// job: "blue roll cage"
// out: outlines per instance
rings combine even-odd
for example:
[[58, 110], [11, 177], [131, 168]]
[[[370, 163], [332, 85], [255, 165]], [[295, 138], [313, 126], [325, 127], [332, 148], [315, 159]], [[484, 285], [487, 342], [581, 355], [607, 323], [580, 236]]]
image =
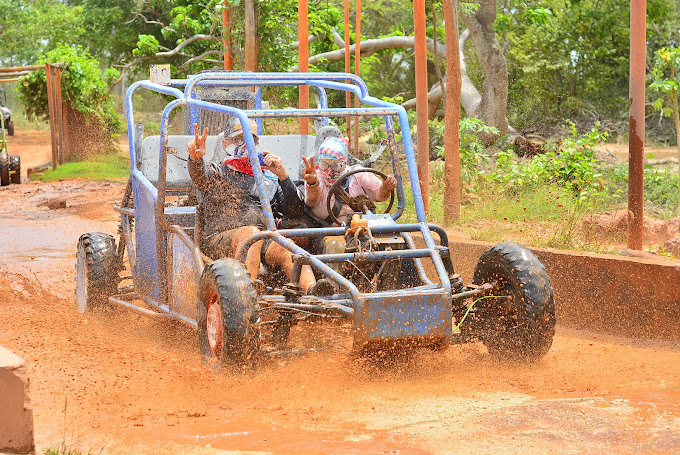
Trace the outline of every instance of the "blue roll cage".
[[[356, 75], [345, 73], [275, 73], [207, 72], [188, 79], [172, 79], [168, 85], [161, 85], [147, 80], [136, 82], [129, 87], [126, 97], [126, 106], [133, 191], [137, 201], [137, 185], [144, 185], [148, 191], [157, 196], [155, 209], [156, 227], [156, 248], [158, 263], [162, 264], [167, 254], [163, 231], [174, 233], [190, 248], [197, 265], [202, 269], [203, 261], [197, 246], [184, 231], [168, 222], [165, 216], [166, 176], [169, 120], [171, 112], [179, 106], [189, 106], [192, 125], [197, 119], [198, 108], [236, 116], [241, 123], [247, 148], [268, 230], [259, 232], [236, 255], [244, 261], [248, 246], [262, 238], [270, 238], [294, 254], [297, 261], [309, 264], [346, 290], [356, 304], [361, 294], [357, 287], [326, 263], [349, 259], [374, 260], [415, 258], [421, 278], [425, 276], [419, 258], [431, 257], [440, 282], [439, 286], [426, 279], [424, 286], [404, 290], [418, 293], [421, 298], [437, 290], [451, 296], [451, 283], [441, 255], [448, 256], [448, 247], [436, 245], [430, 231], [437, 232], [441, 240], [445, 241], [445, 232], [441, 228], [427, 223], [407, 115], [402, 106], [369, 96], [365, 82]], [[394, 126], [392, 116], [398, 116], [417, 220], [415, 224], [394, 224], [371, 229], [375, 233], [397, 233], [420, 232], [426, 244], [425, 249], [414, 249], [413, 242], [407, 240], [411, 249], [368, 253], [359, 258], [351, 254], [339, 255], [313, 255], [289, 239], [296, 237], [319, 237], [344, 234], [349, 227], [341, 227], [277, 230], [270, 203], [266, 196], [262, 182], [264, 178], [257, 155], [249, 119], [257, 119], [260, 131], [263, 118], [308, 117], [321, 117], [323, 124], [328, 124], [328, 116], [345, 117], [363, 115], [384, 116], [397, 185], [398, 207], [392, 219], [399, 219], [405, 207], [403, 184], [399, 169]], [[133, 95], [141, 88], [176, 97], [165, 106], [161, 117], [158, 183], [154, 186], [137, 167], [137, 144], [134, 137]], [[261, 86], [313, 86], [319, 94], [320, 108], [311, 109], [262, 109], [261, 102]], [[196, 99], [196, 87], [256, 87], [255, 109], [243, 110]], [[355, 94], [366, 108], [328, 108], [326, 88]], [[154, 286], [161, 302], [166, 299], [167, 269], [158, 267], [158, 281]], [[395, 291], [382, 291], [370, 294], [376, 297], [382, 296], [394, 298]], [[176, 87], [185, 87], [183, 91]]]

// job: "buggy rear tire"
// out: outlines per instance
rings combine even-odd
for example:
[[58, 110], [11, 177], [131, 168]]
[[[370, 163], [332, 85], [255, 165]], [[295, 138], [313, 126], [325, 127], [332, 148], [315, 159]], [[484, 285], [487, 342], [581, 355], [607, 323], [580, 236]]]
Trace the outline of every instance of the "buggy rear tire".
[[473, 284], [480, 284], [497, 282], [492, 295], [499, 296], [506, 296], [510, 298], [485, 298], [476, 304], [475, 323], [474, 328], [492, 356], [505, 360], [536, 361], [543, 357], [551, 347], [555, 331], [555, 303], [549, 277], [543, 265], [531, 251], [519, 245], [510, 242], [498, 244], [486, 251], [480, 258], [474, 272]]
[[10, 184], [9, 161], [9, 157], [8, 152], [4, 151], [0, 153], [0, 186], [6, 186]]
[[242, 262], [225, 257], [205, 267], [200, 280], [197, 307], [197, 319], [200, 351], [205, 362], [212, 366], [229, 365], [247, 365], [256, 361], [259, 351], [260, 333], [258, 325], [259, 311], [256, 292], [249, 274]]
[[13, 121], [9, 121], [7, 125], [7, 132], [8, 136], [14, 136], [14, 134], [15, 130]]
[[119, 280], [118, 276], [116, 243], [113, 236], [102, 233], [89, 233], [81, 235], [77, 245], [76, 264], [76, 302], [78, 309], [81, 313], [105, 307], [108, 302], [108, 297], [116, 293]]
[[21, 167], [20, 156], [16, 155], [12, 155], [9, 159], [10, 182], [13, 184], [21, 184]]

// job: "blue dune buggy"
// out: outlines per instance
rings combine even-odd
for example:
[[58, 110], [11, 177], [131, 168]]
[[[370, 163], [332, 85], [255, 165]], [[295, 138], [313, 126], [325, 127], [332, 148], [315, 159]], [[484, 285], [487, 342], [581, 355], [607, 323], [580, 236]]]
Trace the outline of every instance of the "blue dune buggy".
[[[528, 361], [540, 359], [549, 350], [554, 335], [555, 309], [551, 284], [544, 267], [530, 250], [506, 242], [486, 250], [476, 266], [472, 283], [466, 286], [454, 270], [445, 229], [426, 221], [406, 112], [401, 106], [370, 97], [363, 79], [347, 73], [247, 73], [214, 71], [161, 85], [147, 81], [135, 82], [128, 90], [126, 101], [131, 167], [131, 176], [121, 202], [113, 207], [120, 215], [119, 239], [98, 232], [81, 235], [77, 248], [77, 306], [82, 312], [117, 304], [154, 317], [163, 317], [183, 321], [197, 329], [202, 356], [214, 362], [245, 362], [270, 352], [283, 351], [292, 326], [319, 318], [344, 318], [352, 321], [353, 351], [362, 354], [403, 346], [442, 349], [457, 340], [480, 339], [495, 357]], [[315, 120], [318, 130], [324, 130], [332, 119], [343, 120], [349, 116], [382, 117], [384, 161], [399, 183], [384, 214], [366, 197], [351, 197], [337, 184], [332, 191], [355, 211], [345, 225], [283, 228], [274, 217], [262, 183], [263, 175], [248, 119], [257, 119], [261, 146], [280, 155], [290, 176], [300, 176], [302, 157], [315, 155], [316, 135], [262, 135], [262, 121], [307, 117]], [[223, 161], [216, 148], [217, 136], [228, 116], [236, 116], [241, 122], [268, 229], [256, 233], [234, 258], [210, 259], [199, 248], [202, 230], [200, 196], [192, 185], [187, 168], [187, 147], [193, 122], [211, 131], [204, 160]], [[275, 279], [276, 273], [263, 270], [261, 283], [255, 286], [243, 264], [249, 246], [267, 237], [290, 251], [294, 261], [292, 281]], [[162, 112], [160, 134], [144, 137], [142, 126], [136, 124], [133, 100], [142, 88], [172, 98]], [[262, 88], [281, 90], [281, 86], [308, 86], [314, 88], [318, 107], [311, 109], [271, 109], [262, 100]], [[329, 108], [329, 91], [349, 92], [360, 98], [362, 108]], [[312, 295], [303, 295], [297, 283], [302, 265], [311, 265], [320, 283]], [[404, 224], [396, 223], [404, 212], [406, 201], [402, 168], [408, 176], [417, 222]], [[359, 172], [383, 173], [357, 164], [340, 179]], [[169, 133], [171, 123], [184, 133], [175, 135]], [[390, 213], [396, 195], [396, 209]]]

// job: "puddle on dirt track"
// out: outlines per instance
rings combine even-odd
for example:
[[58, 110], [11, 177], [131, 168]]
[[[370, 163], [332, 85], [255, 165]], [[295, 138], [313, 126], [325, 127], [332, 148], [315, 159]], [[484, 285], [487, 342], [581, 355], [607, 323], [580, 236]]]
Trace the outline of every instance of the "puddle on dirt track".
[[22, 220], [4, 220], [3, 225], [3, 238], [0, 242], [0, 256], [5, 262], [46, 261], [58, 258], [75, 258], [75, 249], [72, 236], [65, 232], [61, 232], [58, 226], [54, 225], [38, 226], [34, 223]]
[[152, 424], [142, 430], [128, 432], [128, 437], [150, 437], [169, 440], [184, 444], [194, 444], [222, 450], [252, 452], [314, 454], [392, 454], [415, 455], [428, 454], [428, 451], [407, 446], [388, 439], [383, 432], [368, 432], [364, 429], [357, 429], [355, 433], [344, 428], [334, 432], [306, 431], [292, 425], [281, 426], [269, 423], [256, 423], [243, 419], [233, 419], [204, 423], [179, 424], [171, 427]]

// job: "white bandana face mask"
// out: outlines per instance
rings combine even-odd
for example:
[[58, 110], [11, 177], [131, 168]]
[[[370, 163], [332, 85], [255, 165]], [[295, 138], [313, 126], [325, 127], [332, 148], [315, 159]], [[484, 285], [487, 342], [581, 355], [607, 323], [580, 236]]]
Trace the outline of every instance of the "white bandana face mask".
[[246, 146], [244, 145], [240, 147], [239, 147], [234, 144], [231, 144], [225, 148], [225, 151], [228, 157], [233, 158], [240, 158], [244, 156], [246, 152]]

